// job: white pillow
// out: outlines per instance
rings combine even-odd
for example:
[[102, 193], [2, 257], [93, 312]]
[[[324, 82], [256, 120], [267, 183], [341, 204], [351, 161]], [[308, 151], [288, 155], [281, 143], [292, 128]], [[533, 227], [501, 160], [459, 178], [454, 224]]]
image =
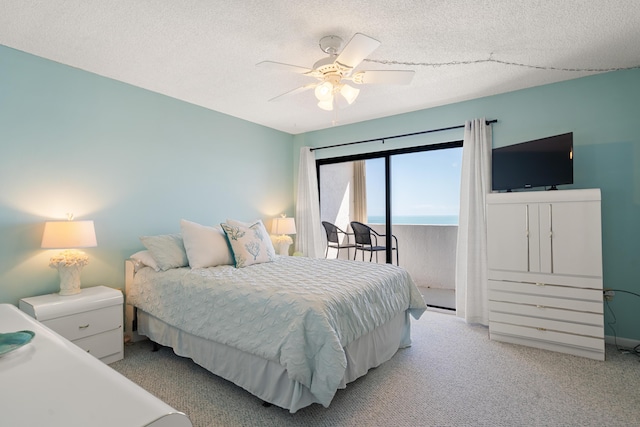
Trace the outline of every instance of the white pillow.
[[129, 257], [139, 264], [145, 266], [151, 267], [156, 271], [161, 271], [151, 254], [148, 250], [144, 250], [137, 252]]
[[191, 268], [199, 268], [214, 267], [220, 265], [234, 265], [233, 255], [230, 250], [224, 233], [221, 228], [206, 226], [197, 223], [182, 219], [180, 224], [184, 245], [189, 263]]
[[147, 248], [160, 269], [164, 271], [173, 268], [184, 267], [188, 265], [188, 261], [181, 234], [167, 234], [169, 235], [147, 236], [141, 236], [139, 241]]
[[261, 220], [258, 221], [248, 226], [236, 221], [229, 221], [221, 225], [226, 235], [233, 252], [236, 267], [240, 268], [255, 264], [274, 261], [276, 256], [271, 240]]

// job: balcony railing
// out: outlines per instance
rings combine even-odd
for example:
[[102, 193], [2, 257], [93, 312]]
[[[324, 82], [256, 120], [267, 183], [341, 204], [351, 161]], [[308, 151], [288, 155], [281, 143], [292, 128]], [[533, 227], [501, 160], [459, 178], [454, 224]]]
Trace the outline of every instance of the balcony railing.
[[[458, 227], [454, 225], [420, 225], [394, 224], [392, 233], [398, 238], [399, 261], [401, 266], [409, 272], [418, 287], [451, 290], [455, 290], [455, 264], [457, 232]], [[382, 234], [385, 232], [384, 225], [378, 224], [369, 224], [374, 230]], [[378, 263], [384, 263], [386, 259], [384, 252], [379, 252]], [[335, 257], [337, 252], [333, 249], [329, 249], [328, 257]], [[347, 250], [341, 249], [340, 258], [347, 258]], [[350, 259], [354, 258], [354, 249], [349, 249]], [[362, 260], [362, 254], [358, 251], [357, 260]], [[369, 261], [369, 254], [365, 254], [365, 262]], [[375, 253], [372, 260], [375, 262]], [[395, 254], [393, 258], [395, 264]]]

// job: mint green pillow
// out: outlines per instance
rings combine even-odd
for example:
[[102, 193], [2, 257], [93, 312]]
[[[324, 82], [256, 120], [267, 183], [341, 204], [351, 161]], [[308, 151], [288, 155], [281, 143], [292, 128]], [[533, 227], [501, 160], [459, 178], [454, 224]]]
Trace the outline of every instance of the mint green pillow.
[[166, 234], [168, 235], [146, 236], [141, 236], [140, 240], [147, 249], [155, 261], [160, 270], [165, 271], [174, 268], [184, 267], [188, 265], [188, 260], [181, 234]]

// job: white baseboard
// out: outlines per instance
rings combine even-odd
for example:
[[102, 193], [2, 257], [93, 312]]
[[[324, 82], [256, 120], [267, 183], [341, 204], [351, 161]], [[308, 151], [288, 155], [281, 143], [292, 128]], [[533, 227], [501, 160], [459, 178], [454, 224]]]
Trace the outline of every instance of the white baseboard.
[[619, 337], [615, 338], [614, 336], [605, 336], [605, 344], [617, 345], [618, 347], [631, 349], [636, 347], [636, 346], [640, 345], [640, 341], [624, 338]]

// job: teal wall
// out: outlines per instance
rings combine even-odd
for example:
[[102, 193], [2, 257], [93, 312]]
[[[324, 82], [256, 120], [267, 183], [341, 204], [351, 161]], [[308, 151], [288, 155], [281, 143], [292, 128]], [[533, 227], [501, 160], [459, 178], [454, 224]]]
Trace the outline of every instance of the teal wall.
[[[351, 125], [341, 126], [294, 136], [295, 151], [304, 145], [316, 147], [459, 125], [472, 118], [499, 119], [493, 126], [493, 138], [494, 148], [533, 139], [568, 132], [574, 132], [574, 184], [562, 188], [600, 188], [602, 192], [603, 255], [604, 283], [606, 287], [640, 294], [640, 130], [640, 69], [596, 75], [474, 100]], [[613, 322], [617, 336], [632, 340], [640, 340], [640, 297], [619, 291], [605, 313], [606, 335], [613, 336], [614, 332], [608, 324]], [[388, 141], [384, 144], [373, 143], [316, 151], [316, 158], [323, 158], [430, 143], [462, 139], [463, 130], [454, 130], [424, 136]]]
[[104, 284], [122, 289], [124, 285], [124, 259], [142, 247], [138, 236], [179, 231], [179, 219], [184, 218], [204, 224], [216, 224], [230, 217], [248, 221], [259, 217], [266, 221], [282, 212], [293, 215], [292, 136], [287, 134], [4, 47], [0, 47], [0, 302], [16, 304], [19, 298], [58, 291], [58, 272], [48, 267], [48, 259], [55, 251], [39, 249], [45, 220], [64, 219], [67, 212], [74, 212], [76, 219], [94, 219], [99, 247], [85, 249], [91, 260], [82, 273], [83, 287]]
[[[233, 216], [239, 219], [270, 218], [283, 211], [292, 215], [299, 147], [327, 145], [464, 124], [465, 120], [482, 117], [500, 120], [493, 126], [494, 146], [503, 146], [539, 137], [574, 131], [575, 184], [564, 188], [602, 188], [604, 286], [640, 294], [640, 149], [640, 134], [634, 129], [640, 115], [640, 70], [618, 71], [405, 114], [293, 136], [0, 46], [0, 302], [17, 303], [18, 298], [57, 291], [57, 272], [47, 267], [51, 252], [39, 248], [44, 220], [64, 218], [65, 212], [73, 212], [78, 219], [94, 219], [99, 247], [86, 249], [92, 260], [82, 273], [84, 286], [102, 284], [123, 287], [123, 259], [142, 248], [137, 236], [178, 231], [180, 217], [211, 225]], [[418, 137], [319, 151], [318, 158], [462, 139], [461, 129]], [[638, 317], [640, 298], [619, 291], [611, 304], [617, 336], [640, 341]], [[614, 322], [613, 316], [607, 311], [606, 322]]]

